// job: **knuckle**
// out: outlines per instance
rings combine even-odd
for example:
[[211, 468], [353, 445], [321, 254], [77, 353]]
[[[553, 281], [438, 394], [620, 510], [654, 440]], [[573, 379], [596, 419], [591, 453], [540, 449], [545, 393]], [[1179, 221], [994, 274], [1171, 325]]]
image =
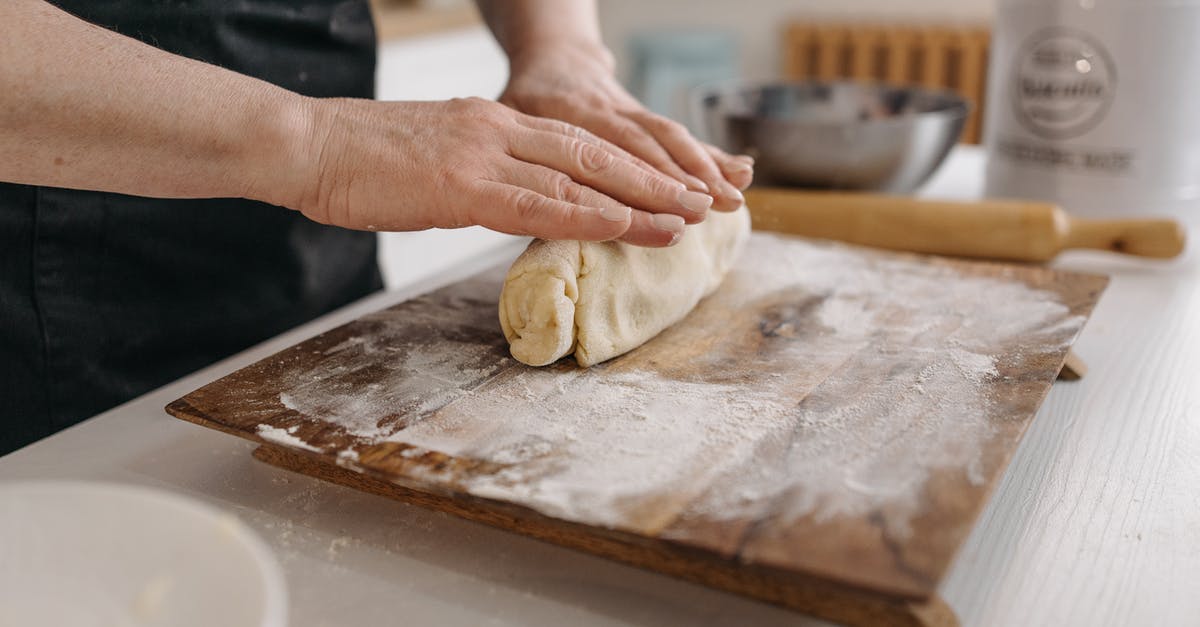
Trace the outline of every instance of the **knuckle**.
[[641, 176], [641, 183], [644, 188], [656, 196], [667, 198], [673, 201], [677, 195], [681, 186], [667, 180], [664, 176], [653, 174], [649, 172], [644, 172]]
[[608, 152], [596, 146], [576, 139], [571, 148], [574, 161], [581, 172], [590, 175], [598, 175], [606, 173], [613, 167], [615, 160]]
[[573, 182], [571, 182], [566, 189], [566, 193], [560, 199], [573, 205], [581, 205], [586, 203], [587, 199], [587, 195], [583, 186]]
[[617, 144], [626, 145], [638, 142], [643, 138], [644, 132], [633, 124], [619, 124], [613, 130], [613, 134]]
[[505, 108], [493, 102], [474, 97], [468, 98], [457, 98], [450, 101], [451, 111], [460, 117], [472, 122], [476, 122], [488, 126], [492, 126], [501, 120]]
[[466, 112], [471, 110], [477, 105], [472, 98], [453, 98], [448, 101], [447, 106], [452, 110], [458, 112]]
[[562, 173], [556, 173], [549, 175], [548, 187], [553, 197], [557, 199], [573, 203], [577, 203], [582, 195], [582, 187], [576, 183], [568, 176]]
[[571, 92], [562, 97], [562, 104], [570, 110], [581, 111], [589, 110], [593, 108], [593, 97], [577, 92]]
[[477, 109], [489, 108], [492, 103], [491, 101], [478, 97], [471, 96], [469, 97], [465, 97], [455, 98], [454, 101], [459, 103], [465, 107]]
[[573, 138], [582, 138], [585, 133], [582, 128], [564, 121], [558, 120], [547, 120], [550, 125], [550, 129], [554, 132]]
[[596, 135], [584, 128], [576, 125], [568, 124], [568, 135], [582, 141], [593, 144], [598, 144], [603, 141]]
[[510, 201], [513, 210], [517, 218], [524, 223], [536, 223], [544, 220], [546, 211], [545, 201], [535, 193], [526, 190], [524, 191], [515, 192]]

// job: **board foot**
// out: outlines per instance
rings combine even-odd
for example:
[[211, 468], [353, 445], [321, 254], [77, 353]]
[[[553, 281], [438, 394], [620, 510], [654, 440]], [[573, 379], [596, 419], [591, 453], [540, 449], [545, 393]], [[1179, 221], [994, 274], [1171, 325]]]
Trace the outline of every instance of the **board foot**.
[[1073, 381], [1079, 380], [1086, 375], [1088, 368], [1085, 362], [1072, 350], [1068, 350], [1063, 365], [1058, 374], [1058, 380]]

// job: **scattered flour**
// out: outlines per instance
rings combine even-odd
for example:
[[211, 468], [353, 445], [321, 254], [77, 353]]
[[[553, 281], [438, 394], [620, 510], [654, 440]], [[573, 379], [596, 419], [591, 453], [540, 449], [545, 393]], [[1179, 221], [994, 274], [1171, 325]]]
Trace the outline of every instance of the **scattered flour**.
[[[410, 422], [423, 419], [435, 410], [454, 400], [504, 366], [514, 363], [494, 346], [478, 340], [480, 327], [486, 328], [485, 337], [495, 337], [495, 311], [484, 320], [476, 316], [469, 321], [477, 333], [460, 336], [454, 333], [446, 334], [442, 318], [446, 312], [422, 300], [405, 309], [386, 309], [366, 316], [359, 321], [372, 327], [371, 334], [351, 337], [321, 352], [325, 359], [314, 369], [291, 381], [284, 381], [279, 399], [284, 407], [338, 426], [367, 443], [379, 441]], [[420, 343], [411, 342], [414, 328], [427, 332]]]
[[[622, 369], [621, 359], [586, 371], [563, 365], [537, 369], [520, 366], [498, 354], [495, 335], [448, 331], [459, 319], [438, 319], [436, 307], [394, 318], [365, 338], [353, 338], [326, 351], [332, 357], [311, 380], [281, 396], [281, 402], [304, 415], [337, 424], [364, 444], [391, 441], [413, 446], [401, 453], [414, 458], [429, 450], [500, 465], [501, 471], [469, 477], [460, 487], [476, 495], [512, 502], [569, 520], [646, 532], [661, 530], [678, 518], [720, 520], [767, 512], [782, 517], [810, 516], [822, 520], [881, 511], [889, 533], [905, 536], [932, 472], [952, 472], [977, 485], [991, 475], [980, 453], [1000, 418], [989, 393], [1013, 384], [1005, 374], [1039, 352], [1064, 351], [1083, 325], [1053, 294], [1011, 279], [962, 275], [958, 269], [832, 244], [814, 244], [759, 233], [721, 289], [723, 302], [779, 303], [772, 324], [735, 315], [708, 300], [690, 318], [643, 348], [642, 370]], [[465, 328], [496, 327], [493, 297], [462, 308]], [[770, 354], [727, 353], [710, 335], [770, 341]], [[395, 338], [411, 336], [411, 326], [427, 325], [437, 341], [405, 346]], [[354, 368], [377, 368], [377, 382], [364, 388], [343, 375]], [[343, 450], [347, 467], [358, 460]], [[711, 372], [704, 378], [680, 373]]]
[[321, 449], [310, 444], [293, 434], [298, 427], [292, 427], [286, 430], [285, 429], [265, 424], [259, 424], [256, 430], [257, 435], [266, 440], [285, 446], [316, 452], [321, 452]]

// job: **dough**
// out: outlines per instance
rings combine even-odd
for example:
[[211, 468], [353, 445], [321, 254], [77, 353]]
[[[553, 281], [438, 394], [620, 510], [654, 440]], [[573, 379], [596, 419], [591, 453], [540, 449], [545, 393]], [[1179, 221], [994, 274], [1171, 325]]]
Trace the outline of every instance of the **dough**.
[[745, 206], [733, 213], [710, 212], [703, 223], [688, 226], [679, 243], [667, 248], [643, 248], [619, 242], [533, 241], [509, 269], [500, 298], [499, 317], [513, 357], [534, 367], [549, 364], [572, 352], [580, 366], [588, 367], [632, 350], [682, 318], [704, 297], [715, 290], [739, 253], [750, 231], [750, 220]]

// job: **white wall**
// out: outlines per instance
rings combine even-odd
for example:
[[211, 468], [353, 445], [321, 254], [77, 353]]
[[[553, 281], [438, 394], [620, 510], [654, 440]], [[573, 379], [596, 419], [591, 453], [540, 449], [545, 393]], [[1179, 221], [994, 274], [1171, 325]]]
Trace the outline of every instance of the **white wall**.
[[994, 0], [744, 0], [740, 1], [636, 0], [599, 0], [601, 25], [607, 43], [617, 56], [619, 70], [624, 78], [628, 76], [629, 64], [627, 41], [632, 33], [703, 28], [725, 30], [734, 34], [738, 42], [743, 74], [748, 77], [762, 78], [777, 76], [780, 70], [780, 35], [790, 20], [797, 18], [871, 22], [889, 21], [980, 24], [991, 20]]

